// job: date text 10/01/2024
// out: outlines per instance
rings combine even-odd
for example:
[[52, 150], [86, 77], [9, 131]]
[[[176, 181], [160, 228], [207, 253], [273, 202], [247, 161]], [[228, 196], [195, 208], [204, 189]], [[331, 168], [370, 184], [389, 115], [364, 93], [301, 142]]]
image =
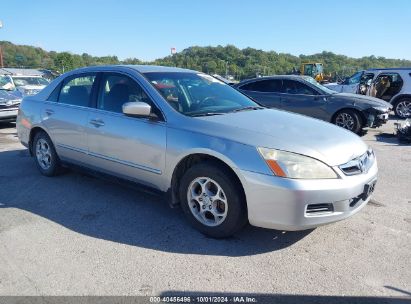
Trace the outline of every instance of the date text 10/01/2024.
[[257, 299], [253, 297], [245, 296], [233, 296], [229, 297], [223, 296], [194, 296], [196, 297], [188, 296], [162, 296], [160, 297], [150, 297], [150, 303], [256, 303]]

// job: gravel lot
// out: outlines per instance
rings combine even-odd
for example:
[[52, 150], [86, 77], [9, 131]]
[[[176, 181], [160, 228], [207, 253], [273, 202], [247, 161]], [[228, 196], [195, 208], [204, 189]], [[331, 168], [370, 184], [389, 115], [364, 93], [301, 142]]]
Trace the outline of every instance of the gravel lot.
[[411, 300], [411, 146], [401, 145], [391, 135], [394, 129], [392, 121], [378, 130], [370, 130], [363, 138], [376, 152], [380, 169], [378, 185], [372, 201], [358, 214], [342, 222], [303, 232], [285, 232], [248, 227], [233, 238], [221, 240], [207, 238], [191, 228], [186, 222], [180, 209], [170, 209], [163, 198], [76, 172], [70, 171], [56, 178], [41, 177], [25, 148], [19, 144], [13, 124], [0, 124], [0, 295], [167, 295], [228, 293], [234, 295], [274, 295], [283, 299], [303, 300], [329, 299], [340, 300], [347, 296], [362, 302], [369, 300], [373, 303], [396, 301], [392, 297], [407, 297], [400, 301]]

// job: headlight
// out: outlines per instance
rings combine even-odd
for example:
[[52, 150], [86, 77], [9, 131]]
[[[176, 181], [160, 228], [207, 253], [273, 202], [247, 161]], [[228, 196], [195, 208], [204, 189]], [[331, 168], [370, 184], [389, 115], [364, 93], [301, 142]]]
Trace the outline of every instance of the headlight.
[[376, 106], [374, 107], [373, 108], [373, 109], [378, 111], [381, 112], [385, 113], [386, 112], [390, 111], [390, 108], [388, 107], [380, 106]]
[[313, 158], [294, 153], [265, 148], [258, 148], [258, 150], [269, 167], [276, 176], [298, 179], [334, 179], [339, 177], [332, 168], [320, 161]]

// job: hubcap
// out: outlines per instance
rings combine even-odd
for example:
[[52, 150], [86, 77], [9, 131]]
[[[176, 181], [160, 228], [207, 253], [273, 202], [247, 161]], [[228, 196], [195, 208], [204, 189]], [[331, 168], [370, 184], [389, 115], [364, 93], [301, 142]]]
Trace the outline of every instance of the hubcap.
[[336, 125], [347, 129], [351, 131], [354, 127], [354, 118], [349, 114], [344, 112], [339, 114], [338, 115], [336, 118]]
[[50, 168], [51, 164], [51, 152], [50, 147], [46, 140], [45, 140], [41, 138], [37, 141], [36, 148], [36, 154], [37, 160], [42, 169], [46, 170]]
[[397, 112], [398, 113], [400, 117], [405, 118], [410, 116], [411, 112], [411, 101], [407, 100], [406, 100], [398, 103], [396, 108]]
[[224, 221], [227, 215], [228, 207], [226, 195], [220, 185], [212, 179], [207, 177], [198, 177], [190, 183], [187, 193], [187, 200], [191, 211], [195, 218], [201, 223], [207, 226], [218, 226]]

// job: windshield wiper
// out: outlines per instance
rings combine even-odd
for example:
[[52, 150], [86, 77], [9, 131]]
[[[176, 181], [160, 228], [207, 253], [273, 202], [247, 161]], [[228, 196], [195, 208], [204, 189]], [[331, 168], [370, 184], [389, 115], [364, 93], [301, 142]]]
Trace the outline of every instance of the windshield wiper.
[[229, 112], [238, 112], [242, 111], [255, 110], [264, 109], [264, 107], [258, 106], [248, 106], [246, 107], [235, 109]]
[[215, 112], [206, 112], [204, 113], [200, 113], [189, 115], [192, 117], [210, 116], [217, 115], [222, 115], [225, 113]]

